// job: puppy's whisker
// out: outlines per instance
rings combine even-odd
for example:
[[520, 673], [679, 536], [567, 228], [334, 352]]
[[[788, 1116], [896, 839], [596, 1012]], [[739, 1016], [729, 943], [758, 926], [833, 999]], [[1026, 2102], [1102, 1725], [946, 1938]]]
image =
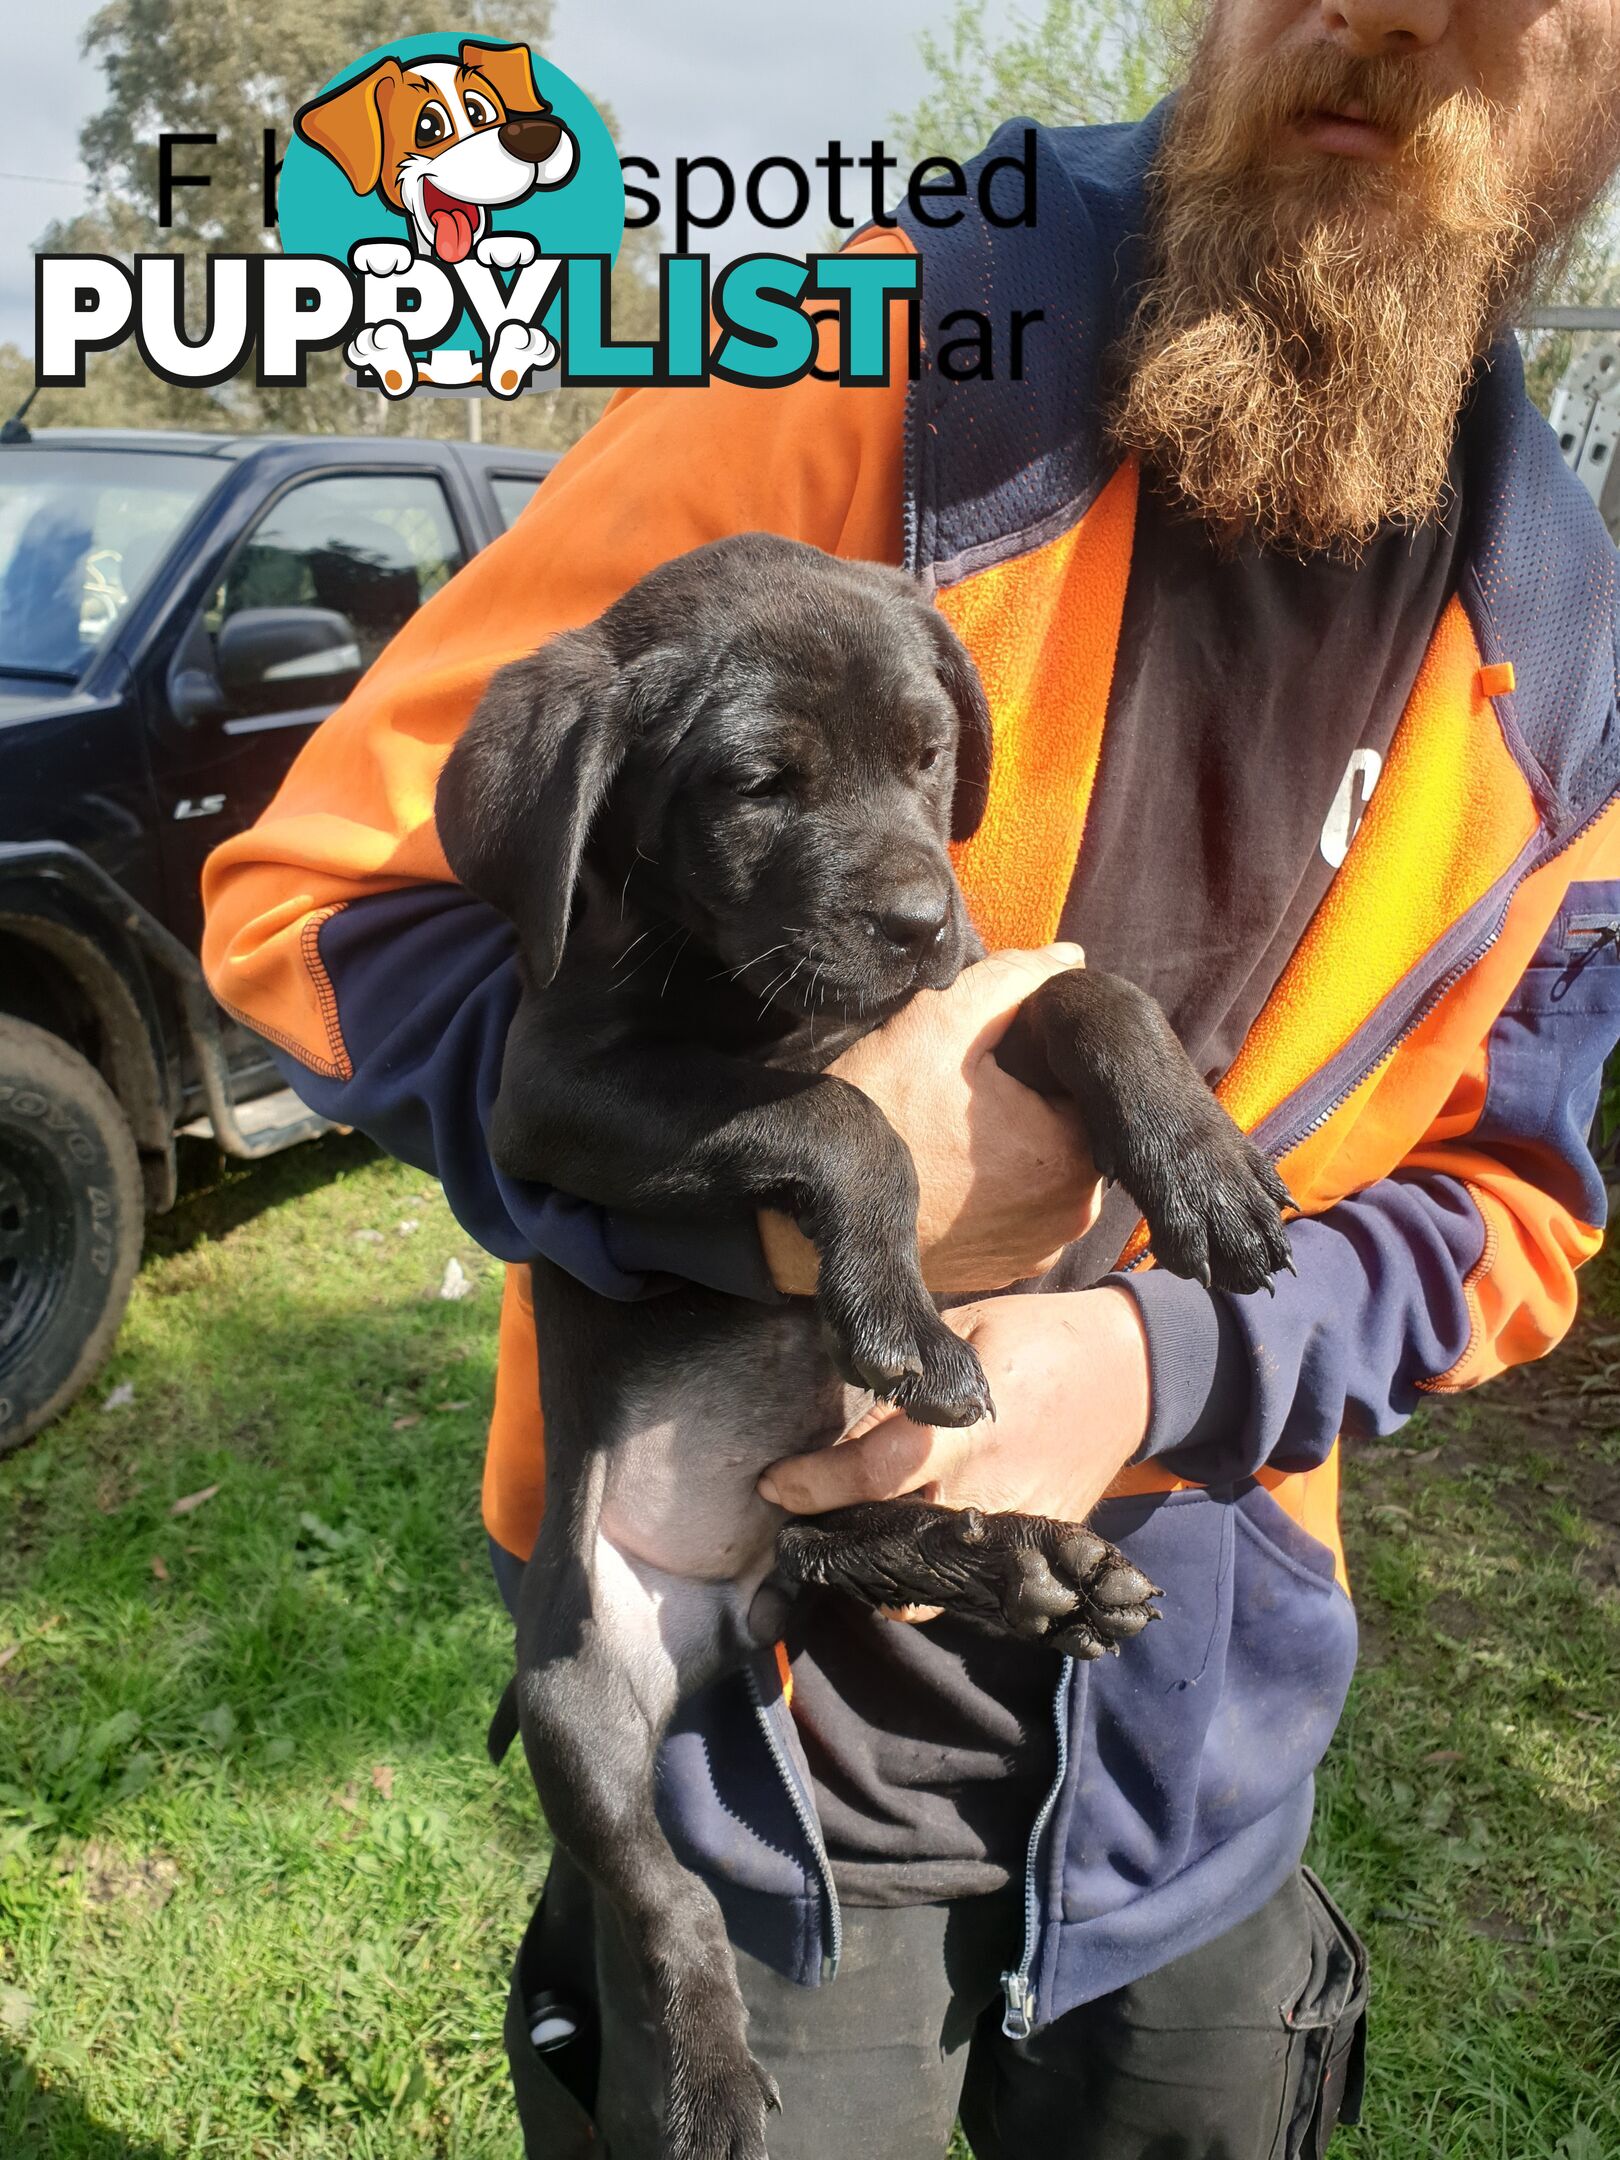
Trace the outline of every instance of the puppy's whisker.
[[811, 980], [806, 999], [810, 1020], [810, 1034], [812, 1055], [816, 1049], [816, 1016], [822, 1002], [821, 978], [825, 970], [826, 963], [818, 963]]
[[661, 999], [668, 989], [677, 965], [693, 933], [688, 929], [671, 960], [669, 969], [660, 990], [659, 995]]
[[650, 926], [628, 944], [614, 961], [612, 968], [616, 971], [636, 948], [641, 943], [651, 934], [654, 926]]
[[728, 980], [734, 981], [750, 968], [786, 949], [786, 940], [775, 946], [768, 948], [746, 960], [733, 969], [718, 971], [710, 980], [720, 979], [722, 974]]
[[772, 991], [761, 1011], [762, 1019], [777, 995], [793, 981], [805, 965], [805, 959], [801, 958]]
[[623, 988], [654, 958], [667, 949], [672, 941], [682, 934], [678, 927], [669, 932], [666, 937], [648, 951], [627, 974], [611, 984], [612, 988]]

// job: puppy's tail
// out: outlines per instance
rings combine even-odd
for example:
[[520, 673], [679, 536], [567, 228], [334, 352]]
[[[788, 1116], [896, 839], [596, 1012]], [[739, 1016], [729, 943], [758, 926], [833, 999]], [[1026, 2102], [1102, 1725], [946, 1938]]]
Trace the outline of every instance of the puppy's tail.
[[505, 1689], [488, 1729], [486, 1744], [491, 1761], [498, 1766], [503, 1762], [518, 1732], [517, 1683], [515, 1675]]

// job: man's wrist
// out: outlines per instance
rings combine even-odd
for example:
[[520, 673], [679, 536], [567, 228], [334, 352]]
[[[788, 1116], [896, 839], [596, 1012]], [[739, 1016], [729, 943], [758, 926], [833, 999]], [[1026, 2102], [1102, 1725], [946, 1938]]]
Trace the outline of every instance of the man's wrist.
[[[1083, 1346], [1075, 1376], [1076, 1387], [1096, 1387], [1099, 1347], [1109, 1376], [1106, 1401], [1099, 1406], [1107, 1426], [1121, 1435], [1118, 1469], [1137, 1458], [1151, 1424], [1153, 1383], [1151, 1355], [1146, 1330], [1136, 1302], [1110, 1280], [1068, 1295], [1087, 1302], [1092, 1321], [1076, 1338]], [[1098, 1340], [1098, 1317], [1105, 1332], [1101, 1344]]]
[[1124, 1294], [1134, 1307], [1145, 1337], [1150, 1378], [1150, 1408], [1144, 1437], [1133, 1459], [1144, 1462], [1189, 1446], [1206, 1449], [1240, 1427], [1247, 1417], [1252, 1397], [1252, 1378], [1243, 1339], [1222, 1299], [1198, 1284], [1156, 1268], [1108, 1278], [1109, 1286]]

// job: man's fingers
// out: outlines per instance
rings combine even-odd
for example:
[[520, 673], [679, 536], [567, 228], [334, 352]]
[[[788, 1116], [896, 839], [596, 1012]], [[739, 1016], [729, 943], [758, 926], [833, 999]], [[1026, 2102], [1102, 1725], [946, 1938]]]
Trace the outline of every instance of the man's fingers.
[[815, 1514], [860, 1503], [901, 1498], [941, 1472], [941, 1455], [949, 1450], [956, 1436], [913, 1423], [901, 1413], [892, 1411], [869, 1429], [819, 1452], [781, 1459], [764, 1473], [756, 1486], [762, 1497], [794, 1513]]
[[983, 1050], [999, 1040], [1022, 1003], [1051, 976], [1084, 964], [1084, 951], [1078, 944], [1060, 943], [1037, 949], [1009, 949], [994, 954], [965, 971], [941, 997], [959, 1002], [966, 1023], [973, 1031], [973, 1050]]

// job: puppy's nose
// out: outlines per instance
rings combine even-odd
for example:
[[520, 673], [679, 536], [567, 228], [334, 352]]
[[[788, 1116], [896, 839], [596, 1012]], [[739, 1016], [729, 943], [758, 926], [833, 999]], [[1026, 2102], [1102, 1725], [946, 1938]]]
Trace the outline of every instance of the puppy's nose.
[[888, 894], [883, 906], [872, 911], [871, 919], [878, 934], [904, 955], [919, 960], [942, 938], [950, 911], [950, 892], [935, 879], [918, 877]]
[[502, 147], [523, 162], [539, 164], [547, 160], [558, 147], [562, 132], [560, 124], [548, 115], [519, 113], [509, 116], [498, 129], [498, 139]]

